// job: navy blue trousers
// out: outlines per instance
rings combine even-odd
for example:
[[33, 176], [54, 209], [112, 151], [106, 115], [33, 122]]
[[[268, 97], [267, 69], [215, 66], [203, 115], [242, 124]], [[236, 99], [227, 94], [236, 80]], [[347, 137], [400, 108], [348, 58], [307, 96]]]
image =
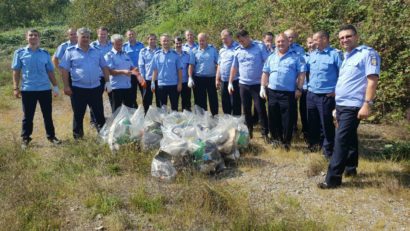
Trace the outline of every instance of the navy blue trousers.
[[35, 113], [37, 102], [39, 102], [43, 117], [47, 138], [51, 138], [55, 137], [55, 131], [52, 118], [52, 97], [51, 90], [44, 91], [21, 91], [22, 101], [23, 115], [21, 136], [23, 140], [29, 139], [33, 131], [33, 121]]
[[[92, 108], [89, 108], [90, 116], [90, 124], [95, 125], [97, 127], [98, 125], [97, 120]], [[102, 97], [105, 90], [105, 81], [104, 77], [101, 77], [100, 80], [100, 84], [98, 94], [102, 95], [100, 96]], [[111, 107], [112, 107], [112, 97], [111, 93], [108, 93], [109, 102]]]
[[195, 84], [194, 91], [194, 96], [195, 104], [199, 106], [205, 110], [208, 110], [207, 103], [207, 101], [209, 101], [210, 109], [212, 115], [214, 115], [218, 114], [218, 97], [215, 82], [215, 77], [201, 77], [195, 76], [193, 79]]
[[307, 101], [309, 129], [309, 145], [311, 146], [318, 145], [322, 146], [324, 155], [329, 157], [333, 154], [335, 133], [335, 125], [334, 127], [332, 112], [335, 108], [335, 97], [329, 97], [324, 94], [316, 94], [312, 92], [307, 92]]
[[221, 84], [221, 95], [222, 107], [224, 114], [227, 114], [236, 116], [240, 116], [241, 114], [241, 102], [239, 86], [239, 80], [234, 80], [233, 83], [234, 91], [232, 95], [229, 94], [228, 89], [229, 82], [227, 81], [222, 81]]
[[137, 88], [138, 90], [139, 83], [136, 76], [135, 75], [131, 75], [131, 82], [130, 97], [132, 102], [132, 106], [133, 108], [137, 108], [138, 107], [137, 98]]
[[166, 107], [168, 97], [169, 97], [171, 105], [171, 110], [176, 111], [178, 111], [178, 96], [177, 85], [172, 85], [168, 86], [159, 86], [157, 89], [156, 95], [157, 93], [158, 95], [161, 108], [164, 104]]
[[71, 102], [73, 113], [73, 135], [75, 139], [83, 137], [84, 133], [83, 128], [83, 121], [87, 105], [89, 106], [90, 110], [92, 110], [96, 121], [96, 126], [97, 130], [101, 129], [105, 122], [102, 96], [100, 87], [88, 89], [89, 88], [81, 88], [72, 86]]
[[342, 175], [344, 171], [351, 171], [357, 168], [358, 164], [358, 140], [357, 129], [359, 125], [360, 121], [357, 117], [358, 111], [361, 109], [357, 107], [336, 106], [336, 115], [338, 123], [338, 127], [336, 130], [335, 142], [334, 151], [329, 164], [328, 171], [326, 177], [326, 181], [329, 185], [336, 186], [341, 184], [342, 180]]
[[128, 107], [133, 107], [135, 106], [131, 88], [127, 89], [113, 89], [111, 93], [111, 98], [112, 104], [111, 102], [112, 113], [113, 113], [123, 104]]
[[[303, 89], [302, 92], [302, 94], [299, 100], [299, 113], [301, 120], [302, 128], [302, 132], [305, 140], [308, 140], [309, 134], [309, 130], [308, 125], [309, 127], [308, 119], [307, 100], [307, 90]], [[297, 120], [297, 114], [296, 116], [296, 122]], [[295, 125], [296, 127], [297, 125], [297, 121]]]
[[268, 135], [269, 130], [268, 129], [268, 121], [266, 109], [265, 104], [265, 99], [260, 98], [259, 94], [260, 90], [260, 84], [252, 85], [239, 84], [241, 100], [242, 105], [245, 116], [245, 121], [248, 128], [251, 133], [253, 129], [254, 122], [252, 114], [252, 101], [255, 106], [259, 116], [259, 120], [261, 127], [261, 132], [263, 136]]
[[280, 91], [268, 89], [268, 102], [269, 124], [269, 130], [271, 134], [271, 137], [273, 140], [282, 142], [283, 144], [290, 145], [292, 138], [295, 118], [297, 113], [296, 109], [296, 105], [295, 92], [284, 91]]
[[[143, 100], [143, 105], [145, 113], [148, 111], [149, 107], [152, 103], [154, 95], [155, 95], [156, 107], [161, 107], [160, 102], [158, 94], [152, 92], [151, 89], [151, 85], [152, 81], [150, 80], [145, 80], [146, 82], [146, 89], [140, 87], [140, 92]], [[155, 88], [158, 89], [158, 81], [155, 81]]]
[[179, 95], [181, 98], [182, 111], [184, 110], [191, 111], [191, 88], [189, 88], [187, 83], [182, 83], [182, 89]]

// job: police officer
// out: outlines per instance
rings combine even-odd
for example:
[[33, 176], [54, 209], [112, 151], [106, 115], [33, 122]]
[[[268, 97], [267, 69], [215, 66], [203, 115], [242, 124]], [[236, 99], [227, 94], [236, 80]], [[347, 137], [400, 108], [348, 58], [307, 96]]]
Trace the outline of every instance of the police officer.
[[235, 36], [240, 44], [236, 49], [229, 79], [228, 90], [230, 94], [233, 94], [235, 90], [233, 84], [236, 74], [239, 73], [239, 87], [243, 111], [245, 115], [245, 119], [251, 138], [253, 137], [253, 127], [254, 123], [252, 117], [252, 101], [256, 107], [261, 125], [261, 132], [265, 142], [269, 142], [268, 135], [268, 125], [265, 103], [265, 99], [263, 99], [259, 96], [262, 72], [263, 65], [268, 56], [266, 47], [261, 43], [253, 41], [249, 36], [248, 32], [244, 30], [240, 30]]
[[186, 43], [183, 45], [182, 49], [187, 52], [189, 53], [195, 49], [198, 48], [198, 43], [195, 42], [195, 36], [193, 32], [194, 31], [188, 30], [185, 31], [185, 35]]
[[[167, 105], [167, 100], [169, 96], [171, 104], [171, 110], [176, 111], [178, 110], [178, 96], [182, 89], [182, 64], [179, 55], [175, 51], [170, 48], [171, 42], [169, 35], [163, 34], [160, 38], [162, 49], [157, 51], [153, 57], [151, 66], [153, 73], [152, 80], [154, 81], [158, 80], [158, 86], [157, 93], [159, 96], [161, 106]], [[155, 92], [155, 85], [151, 84], [151, 90]]]
[[[109, 39], [108, 36], [108, 28], [104, 27], [101, 27], [97, 29], [97, 40], [93, 41], [90, 45], [95, 48], [99, 50], [102, 54], [102, 57], [112, 49], [112, 44]], [[102, 70], [99, 71], [100, 79], [100, 94], [102, 95], [104, 91], [105, 81], [104, 75]], [[98, 125], [96, 118], [92, 109], [90, 107], [90, 122], [93, 126], [97, 127]], [[109, 100], [111, 107], [112, 105], [112, 98], [110, 93], [108, 93]]]
[[[278, 147], [280, 143], [286, 151], [289, 151], [292, 137], [294, 123], [294, 119], [296, 116], [296, 100], [301, 96], [303, 84], [305, 76], [305, 65], [304, 58], [289, 48], [289, 41], [286, 34], [282, 33], [275, 36], [276, 52], [270, 55], [263, 67], [262, 84], [260, 92], [260, 96], [268, 99], [269, 129], [272, 137], [274, 147]], [[268, 85], [268, 93], [266, 94], [265, 86]]]
[[144, 48], [140, 51], [138, 62], [139, 71], [141, 75], [144, 79], [146, 83], [146, 88], [139, 88], [142, 96], [144, 109], [145, 113], [148, 111], [149, 107], [152, 103], [153, 98], [153, 94], [155, 94], [156, 107], [160, 107], [160, 104], [158, 94], [151, 92], [151, 84], [154, 84], [156, 89], [158, 86], [157, 80], [152, 82], [152, 73], [151, 62], [154, 55], [160, 48], [157, 47], [157, 38], [155, 34], [149, 34], [147, 38], [148, 46]]
[[56, 68], [58, 68], [60, 60], [61, 60], [67, 48], [73, 46], [77, 44], [77, 38], [76, 29], [74, 28], [69, 28], [67, 31], [68, 41], [65, 42], [59, 45], [56, 50], [52, 58], [53, 63]]
[[309, 131], [309, 147], [310, 151], [316, 151], [323, 145], [323, 154], [328, 158], [332, 155], [333, 151], [335, 130], [332, 113], [335, 107], [335, 88], [339, 73], [339, 70], [342, 63], [342, 54], [337, 50], [329, 46], [329, 34], [325, 31], [318, 31], [313, 36], [314, 43], [317, 45], [317, 49], [311, 53], [308, 62], [309, 70], [310, 70], [308, 87], [307, 100]]
[[224, 29], [221, 33], [221, 38], [223, 45], [219, 52], [219, 56], [217, 72], [216, 77], [216, 85], [217, 89], [221, 89], [221, 93], [222, 107], [224, 113], [230, 115], [241, 116], [241, 103], [239, 87], [239, 76], [240, 75], [236, 74], [232, 83], [234, 88], [234, 92], [231, 96], [228, 91], [229, 78], [235, 52], [235, 49], [240, 45], [232, 39], [232, 33], [228, 29]]
[[273, 53], [275, 51], [274, 40], [273, 42], [274, 36], [272, 32], [267, 32], [263, 34], [263, 42], [265, 45], [267, 49], [269, 54]]
[[113, 49], [107, 53], [104, 57], [110, 70], [110, 82], [112, 89], [112, 103], [111, 105], [112, 109], [112, 113], [123, 104], [129, 107], [134, 107], [135, 105], [134, 99], [132, 98], [131, 85], [131, 79], [136, 77], [138, 75], [137, 70], [130, 58], [122, 49], [123, 47], [123, 36], [118, 34], [111, 35], [111, 42], [113, 45]]
[[217, 92], [215, 84], [216, 78], [215, 79], [218, 60], [218, 53], [216, 49], [212, 44], [208, 44], [208, 35], [204, 33], [200, 33], [198, 36], [199, 46], [197, 49], [193, 49], [190, 55], [189, 78], [192, 82], [188, 83], [190, 87], [193, 87], [195, 104], [206, 110], [207, 110], [207, 95], [212, 115], [218, 114], [218, 99]]
[[373, 48], [363, 45], [358, 45], [359, 37], [355, 27], [351, 25], [343, 25], [338, 34], [341, 47], [346, 51], [342, 65], [340, 69], [339, 76], [336, 86], [335, 92], [336, 96], [336, 118], [338, 122], [338, 127], [336, 131], [334, 151], [330, 161], [325, 181], [317, 185], [324, 189], [337, 187], [341, 185], [343, 171], [346, 176], [357, 176], [358, 154], [358, 142], [357, 129], [361, 119], [366, 119], [370, 115], [374, 97], [375, 97], [377, 84], [380, 73], [380, 58], [377, 52]]
[[191, 111], [191, 88], [188, 87], [188, 71], [190, 56], [188, 52], [183, 50], [182, 49], [182, 38], [177, 36], [174, 40], [175, 44], [175, 50], [178, 55], [179, 55], [182, 65], [182, 89], [180, 93], [181, 99], [182, 110], [186, 110]]
[[[140, 51], [140, 50], [144, 48], [144, 44], [136, 40], [136, 36], [137, 36], [136, 32], [133, 30], [129, 30], [126, 32], [126, 36], [128, 40], [128, 41], [123, 44], [123, 49], [122, 49], [131, 59], [132, 63], [134, 67], [138, 67], [138, 59]], [[133, 104], [133, 107], [137, 108], [137, 90], [139, 83], [140, 82], [142, 78], [140, 74], [136, 76], [132, 74], [131, 79], [131, 96]], [[144, 88], [144, 86], [140, 86], [140, 88]], [[140, 81], [137, 81], [139, 77]]]
[[[83, 120], [87, 105], [93, 110], [97, 124], [96, 128], [98, 130], [104, 125], [105, 121], [100, 83], [100, 70], [103, 70], [105, 81], [105, 89], [107, 92], [111, 92], [111, 86], [109, 80], [109, 70], [102, 54], [99, 50], [91, 46], [90, 45], [90, 30], [85, 28], [81, 28], [77, 30], [78, 44], [67, 49], [63, 57], [59, 66], [62, 70], [64, 86], [64, 93], [69, 96], [70, 96], [74, 119], [73, 120], [73, 135], [75, 139], [82, 138], [84, 134], [83, 127]], [[71, 87], [68, 80], [68, 72], [71, 71], [72, 83]]]
[[[24, 150], [28, 146], [31, 140], [31, 136], [33, 129], [33, 120], [36, 108], [37, 102], [39, 102], [43, 116], [46, 133], [48, 141], [54, 144], [60, 144], [61, 142], [56, 137], [52, 117], [52, 90], [55, 97], [58, 96], [59, 92], [56, 79], [54, 75], [54, 68], [52, 64], [50, 55], [46, 50], [39, 48], [40, 40], [40, 34], [37, 30], [33, 29], [27, 31], [26, 38], [28, 45], [15, 51], [11, 67], [13, 71], [13, 93], [16, 98], [22, 98], [23, 115], [21, 136], [22, 138], [22, 142], [21, 146]], [[50, 82], [52, 83], [53, 87], [51, 92]], [[20, 88], [20, 79], [21, 81], [21, 91]]]
[[[310, 66], [306, 65], [306, 75], [305, 80], [303, 85], [302, 94], [299, 100], [299, 113], [301, 120], [303, 137], [306, 143], [308, 143], [308, 136], [309, 138], [308, 132], [309, 134], [308, 124], [307, 101], [306, 97], [307, 95], [307, 87], [309, 80], [309, 67]], [[308, 53], [307, 51], [304, 56], [305, 62], [307, 65], [311, 53], [316, 49], [316, 45], [314, 42], [312, 37], [307, 37], [306, 41], [306, 45], [308, 49]]]

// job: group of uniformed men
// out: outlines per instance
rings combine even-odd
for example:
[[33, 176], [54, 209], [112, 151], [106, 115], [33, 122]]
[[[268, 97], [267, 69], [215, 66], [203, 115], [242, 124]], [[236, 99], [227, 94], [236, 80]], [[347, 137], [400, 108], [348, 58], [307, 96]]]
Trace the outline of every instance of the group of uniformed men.
[[[140, 89], [144, 109], [147, 111], [155, 95], [157, 108], [166, 105], [169, 97], [172, 110], [178, 110], [178, 102], [181, 97], [182, 110], [191, 110], [191, 88], [193, 92], [195, 104], [205, 109], [209, 108], [212, 115], [218, 114], [218, 88], [220, 91], [223, 113], [238, 116], [243, 113], [252, 139], [254, 123], [260, 121], [263, 140], [276, 148], [280, 147], [289, 150], [297, 119], [297, 100], [300, 99], [299, 108], [303, 132], [309, 151], [323, 150], [324, 156], [331, 160], [325, 182], [319, 184], [319, 188], [334, 188], [341, 184], [342, 175], [356, 175], [358, 162], [358, 143], [357, 130], [360, 120], [369, 117], [380, 71], [380, 58], [374, 49], [358, 43], [359, 37], [354, 26], [346, 25], [339, 30], [338, 37], [345, 54], [329, 45], [329, 33], [320, 30], [306, 39], [307, 52], [296, 42], [297, 34], [291, 29], [279, 34], [265, 33], [261, 42], [252, 39], [246, 30], [240, 30], [234, 35], [225, 28], [220, 34], [223, 45], [219, 51], [212, 45], [208, 44], [208, 34], [199, 32], [196, 43], [193, 31], [185, 31], [186, 44], [181, 37], [174, 38], [174, 48], [170, 47], [173, 39], [167, 34], [160, 35], [161, 48], [157, 46], [156, 34], [148, 34], [146, 47], [136, 40], [136, 33], [132, 29], [126, 32], [127, 42], [121, 34], [114, 34], [108, 40], [108, 29], [103, 27], [97, 30], [98, 40], [90, 42], [91, 31], [85, 28], [75, 29], [71, 28], [67, 32], [69, 40], [58, 47], [52, 59], [46, 50], [39, 48], [40, 33], [36, 30], [29, 30], [26, 35], [28, 46], [19, 49], [15, 52], [12, 65], [13, 73], [14, 95], [22, 98], [24, 117], [22, 123], [22, 144], [25, 148], [31, 140], [34, 113], [38, 100], [42, 111], [48, 140], [54, 144], [62, 143], [55, 135], [52, 117], [52, 94], [58, 96], [59, 90], [53, 70], [58, 67], [62, 75], [65, 95], [70, 96], [73, 113], [73, 135], [75, 139], [83, 138], [83, 120], [87, 105], [90, 109], [91, 121], [98, 130], [104, 125], [103, 92], [108, 92], [112, 113], [123, 104], [129, 107], [137, 107], [137, 89]], [[333, 120], [334, 109], [338, 126], [336, 130]], [[268, 113], [265, 105], [267, 99]]]

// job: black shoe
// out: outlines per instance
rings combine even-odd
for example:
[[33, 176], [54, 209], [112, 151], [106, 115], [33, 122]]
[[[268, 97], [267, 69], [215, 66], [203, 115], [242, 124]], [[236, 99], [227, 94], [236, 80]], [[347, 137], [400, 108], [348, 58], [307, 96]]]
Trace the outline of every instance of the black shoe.
[[351, 169], [353, 170], [345, 171], [344, 176], [347, 177], [356, 177], [357, 175], [357, 170], [355, 169]]
[[290, 145], [288, 144], [283, 144], [283, 149], [287, 152], [291, 151], [290, 150]]
[[262, 135], [262, 137], [264, 141], [265, 144], [269, 144], [271, 141], [268, 135]]
[[62, 143], [60, 140], [55, 137], [50, 137], [52, 138], [47, 138], [49, 142], [50, 142], [55, 145], [58, 145]]
[[281, 146], [281, 142], [276, 140], [273, 140], [271, 143], [272, 147], [275, 149], [282, 147]]
[[326, 182], [322, 182], [317, 184], [318, 188], [323, 189], [333, 189], [338, 187], [341, 185], [331, 185]]
[[32, 139], [29, 137], [27, 138], [23, 138], [21, 144], [21, 148], [24, 150], [28, 148], [29, 144], [30, 143]]

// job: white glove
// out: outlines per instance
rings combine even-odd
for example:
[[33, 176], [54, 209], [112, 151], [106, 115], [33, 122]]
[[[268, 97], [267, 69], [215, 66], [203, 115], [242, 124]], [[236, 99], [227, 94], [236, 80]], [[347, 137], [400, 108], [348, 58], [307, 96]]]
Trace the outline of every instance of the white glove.
[[59, 94], [59, 89], [57, 85], [52, 87], [54, 88], [52, 89], [54, 96], [58, 96]]
[[267, 98], [266, 94], [266, 90], [264, 86], [261, 86], [260, 91], [260, 96], [261, 98], [266, 99]]
[[155, 81], [151, 81], [151, 86], [150, 87], [152, 92], [156, 91], [155, 90]]
[[234, 92], [234, 88], [232, 83], [230, 81], [228, 84], [228, 93], [230, 93]]
[[195, 85], [193, 80], [192, 77], [189, 77], [188, 80], [188, 86], [189, 88], [193, 88]]
[[105, 85], [105, 89], [109, 94], [112, 90], [112, 88], [110, 82], [106, 82]]

